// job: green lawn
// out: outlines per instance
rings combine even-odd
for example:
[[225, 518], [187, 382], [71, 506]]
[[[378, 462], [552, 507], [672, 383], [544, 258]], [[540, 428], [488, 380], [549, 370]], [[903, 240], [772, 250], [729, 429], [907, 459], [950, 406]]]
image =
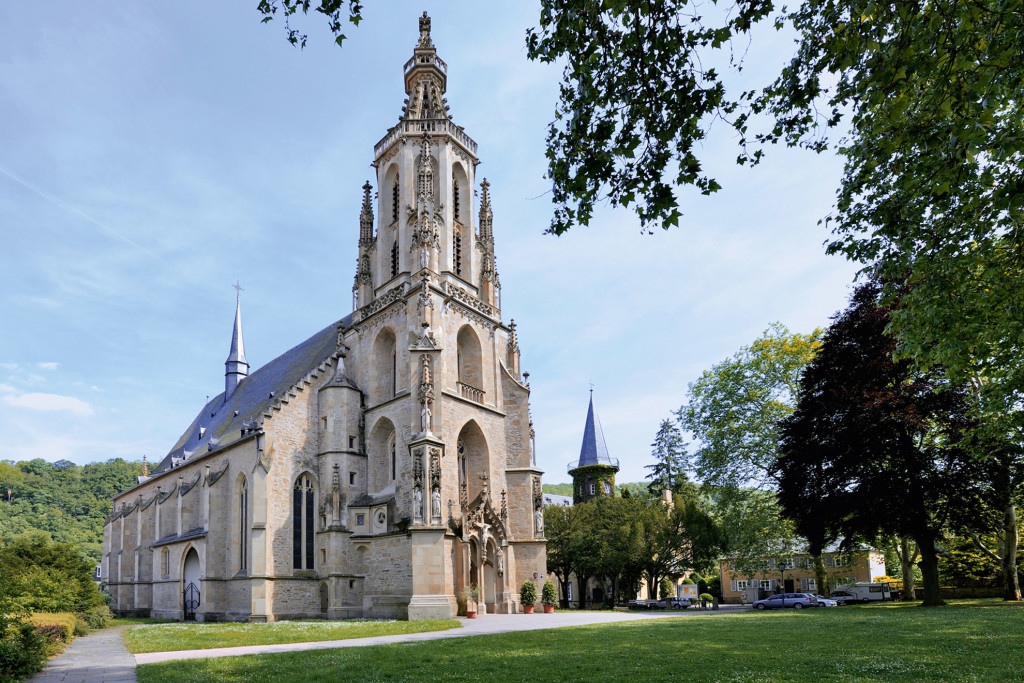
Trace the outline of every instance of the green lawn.
[[178, 622], [136, 626], [125, 631], [125, 639], [128, 649], [133, 653], [141, 653], [256, 645], [336, 640], [444, 630], [461, 626], [457, 620], [395, 621], [391, 620], [360, 620], [338, 621], [310, 620], [306, 621], [285, 621], [262, 624], [246, 623], [184, 623]]
[[380, 646], [173, 662], [138, 667], [138, 681], [303, 681], [498, 680], [504, 683], [554, 681], [782, 681], [1024, 681], [1024, 608], [993, 602], [962, 602], [947, 607], [926, 609], [908, 604], [827, 609], [690, 616], [625, 623]]

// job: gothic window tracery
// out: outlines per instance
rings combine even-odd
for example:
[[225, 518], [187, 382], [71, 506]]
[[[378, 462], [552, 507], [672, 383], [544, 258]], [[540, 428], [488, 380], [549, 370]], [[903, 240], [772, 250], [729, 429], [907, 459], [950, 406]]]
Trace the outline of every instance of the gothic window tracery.
[[244, 572], [247, 568], [247, 528], [248, 496], [247, 481], [243, 477], [240, 482], [238, 499], [239, 511], [239, 525], [238, 529], [239, 539], [239, 570]]
[[455, 221], [461, 221], [460, 212], [460, 194], [459, 179], [453, 170], [452, 181], [452, 194], [453, 216]]
[[392, 188], [392, 223], [397, 223], [399, 219], [399, 178], [396, 174]]
[[293, 568], [299, 570], [312, 570], [314, 566], [314, 512], [315, 508], [314, 493], [311, 477], [307, 474], [303, 474], [297, 479], [293, 493]]
[[391, 277], [393, 278], [398, 275], [399, 261], [399, 252], [398, 239], [396, 234], [391, 251]]
[[397, 456], [396, 439], [394, 434], [392, 434], [388, 442], [387, 451], [390, 461], [390, 480], [395, 482], [397, 473]]
[[461, 276], [462, 274], [462, 231], [460, 225], [455, 225], [453, 232], [453, 266], [456, 275]]
[[463, 441], [459, 439], [457, 446], [457, 452], [459, 471], [459, 478], [460, 486], [465, 486], [467, 482], [466, 455], [466, 449]]

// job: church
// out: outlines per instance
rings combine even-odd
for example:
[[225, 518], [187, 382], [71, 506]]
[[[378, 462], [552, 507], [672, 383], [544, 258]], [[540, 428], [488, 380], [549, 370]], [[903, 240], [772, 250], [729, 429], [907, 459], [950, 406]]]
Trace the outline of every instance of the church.
[[236, 307], [223, 393], [206, 404], [160, 463], [132, 488], [117, 495], [104, 528], [103, 571], [116, 614], [208, 621], [275, 621], [280, 619], [378, 617], [410, 619], [449, 618], [465, 608], [464, 588], [477, 587], [479, 614], [518, 612], [520, 586], [547, 574], [540, 472], [536, 465], [527, 376], [522, 374], [515, 322], [504, 323], [495, 257], [490, 187], [484, 178], [475, 208], [477, 145], [452, 119], [445, 98], [447, 65], [437, 56], [425, 12], [412, 58], [404, 66], [405, 103], [399, 120], [373, 148], [376, 183], [363, 185], [352, 312], [251, 373], [244, 353], [240, 301]]

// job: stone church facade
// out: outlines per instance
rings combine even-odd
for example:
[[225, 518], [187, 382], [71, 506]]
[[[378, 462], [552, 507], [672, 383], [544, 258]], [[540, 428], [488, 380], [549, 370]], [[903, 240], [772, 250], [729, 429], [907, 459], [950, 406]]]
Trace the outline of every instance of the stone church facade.
[[473, 206], [478, 145], [451, 119], [444, 96], [448, 69], [430, 41], [430, 19], [423, 14], [418, 44], [403, 71], [407, 98], [400, 120], [374, 147], [377, 199], [369, 182], [364, 187], [352, 312], [249, 375], [238, 306], [225, 377], [225, 392], [208, 403], [158, 466], [117, 497], [104, 529], [103, 571], [117, 614], [187, 619], [264, 621], [316, 617], [446, 618], [458, 613], [463, 587], [478, 586], [481, 614], [517, 612], [521, 584], [546, 574], [540, 471], [536, 466], [528, 386], [522, 374], [515, 324], [502, 322], [500, 282], [496, 271], [489, 186], [483, 180], [478, 208]]

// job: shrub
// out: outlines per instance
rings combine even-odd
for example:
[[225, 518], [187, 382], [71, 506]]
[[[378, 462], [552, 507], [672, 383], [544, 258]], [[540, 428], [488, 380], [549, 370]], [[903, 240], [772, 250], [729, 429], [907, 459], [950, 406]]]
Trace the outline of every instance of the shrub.
[[88, 635], [91, 631], [87, 622], [80, 617], [77, 617], [74, 632], [74, 636], [77, 637]]
[[667, 576], [661, 580], [659, 587], [659, 597], [663, 600], [675, 597], [675, 590], [673, 582]]
[[543, 584], [542, 591], [542, 603], [545, 605], [555, 605], [557, 602], [557, 591], [555, 585], [549, 579]]
[[107, 605], [103, 604], [92, 607], [81, 614], [81, 618], [84, 619], [90, 629], [94, 630], [103, 628], [107, 626], [113, 617], [112, 613]]
[[28, 677], [42, 669], [47, 659], [46, 643], [43, 637], [36, 633], [36, 628], [32, 623], [25, 621], [11, 623], [0, 641], [0, 683], [14, 683]]
[[532, 605], [536, 603], [537, 599], [537, 594], [536, 585], [531, 581], [525, 581], [522, 585], [520, 592], [521, 605]]

